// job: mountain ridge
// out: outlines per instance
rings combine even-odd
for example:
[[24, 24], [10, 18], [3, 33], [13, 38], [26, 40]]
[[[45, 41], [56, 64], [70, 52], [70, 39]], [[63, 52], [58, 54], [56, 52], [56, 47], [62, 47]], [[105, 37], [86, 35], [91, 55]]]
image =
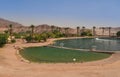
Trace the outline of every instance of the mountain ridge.
[[25, 26], [17, 22], [12, 21], [2, 18], [0, 18], [0, 27], [8, 27], [11, 23], [13, 26], [14, 27], [18, 27]]
[[[4, 31], [9, 29], [9, 25], [12, 24], [13, 26], [13, 32], [17, 32], [15, 33], [22, 32], [31, 31], [30, 26], [25, 26], [17, 22], [12, 21], [1, 18], [0, 19], [0, 32], [4, 32]], [[50, 27], [54, 26], [55, 30], [56, 28], [57, 30], [58, 26], [56, 26], [52, 25], [52, 26], [47, 24], [44, 24], [40, 25], [36, 25], [34, 31], [35, 29], [35, 33], [49, 32], [52, 31], [52, 28]], [[73, 32], [74, 34], [76, 30], [71, 28], [69, 28], [69, 33], [73, 34]], [[60, 27], [58, 28], [61, 28], [61, 30], [64, 34], [65, 31], [65, 29], [64, 31], [65, 27]]]

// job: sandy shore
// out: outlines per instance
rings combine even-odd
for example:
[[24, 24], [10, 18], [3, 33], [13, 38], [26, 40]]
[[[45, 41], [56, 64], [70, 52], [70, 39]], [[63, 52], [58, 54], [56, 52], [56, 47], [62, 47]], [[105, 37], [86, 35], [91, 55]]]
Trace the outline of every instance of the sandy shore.
[[28, 43], [23, 43], [20, 41], [14, 44], [8, 44], [3, 48], [0, 49], [0, 77], [120, 77], [120, 53], [113, 54], [111, 57], [103, 60], [91, 62], [83, 63], [75, 63], [77, 64], [67, 63], [51, 64], [47, 64], [41, 63], [43, 64], [33, 63], [27, 63], [22, 61], [18, 58], [16, 54], [16, 50], [13, 46], [15, 45], [21, 47], [39, 46], [41, 46], [46, 45], [51, 43], [56, 39], [51, 39], [47, 41], [49, 42], [43, 43], [34, 43], [26, 44]]

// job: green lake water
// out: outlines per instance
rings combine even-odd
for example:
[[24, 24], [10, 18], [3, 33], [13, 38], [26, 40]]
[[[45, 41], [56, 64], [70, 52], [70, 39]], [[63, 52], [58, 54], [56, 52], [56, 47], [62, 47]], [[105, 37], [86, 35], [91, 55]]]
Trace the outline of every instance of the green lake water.
[[62, 43], [63, 47], [73, 48], [82, 49], [90, 49], [94, 47], [96, 50], [112, 51], [120, 51], [120, 38], [82, 38], [78, 39], [70, 39], [60, 40], [56, 41], [54, 45], [56, 46], [60, 46]]

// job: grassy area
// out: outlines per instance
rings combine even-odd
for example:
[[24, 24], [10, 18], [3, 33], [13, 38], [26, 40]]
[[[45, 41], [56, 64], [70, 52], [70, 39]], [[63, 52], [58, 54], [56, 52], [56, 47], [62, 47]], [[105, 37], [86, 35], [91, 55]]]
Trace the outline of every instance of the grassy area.
[[90, 52], [86, 52], [74, 50], [70, 50], [57, 48], [45, 47], [29, 47], [31, 48], [26, 48], [19, 53], [26, 59], [33, 62], [48, 63], [67, 63], [74, 62], [73, 60], [75, 57], [76, 61], [76, 62], [80, 62], [93, 61], [102, 59], [107, 58], [111, 55], [110, 54], [100, 53]]

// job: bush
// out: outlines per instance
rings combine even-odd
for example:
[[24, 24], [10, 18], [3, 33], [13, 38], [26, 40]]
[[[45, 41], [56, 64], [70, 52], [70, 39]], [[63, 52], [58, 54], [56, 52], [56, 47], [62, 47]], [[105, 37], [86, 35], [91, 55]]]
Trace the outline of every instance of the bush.
[[45, 37], [42, 33], [42, 35], [37, 34], [32, 37], [33, 36], [26, 36], [25, 39], [28, 43], [34, 43], [42, 41], [40, 40], [45, 40], [46, 42], [47, 37], [46, 39], [46, 35]]
[[88, 36], [94, 36], [92, 34], [88, 34]]
[[120, 31], [118, 31], [116, 35], [118, 36], [116, 37], [120, 37]]
[[60, 32], [56, 30], [52, 32], [44, 32], [40, 34], [34, 34], [32, 38], [32, 36], [26, 36], [25, 38], [28, 43], [30, 42], [34, 42], [47, 41], [48, 38], [56, 38], [63, 37], [65, 35]]
[[3, 47], [7, 42], [7, 36], [4, 34], [0, 34], [0, 47]]
[[87, 32], [83, 32], [82, 31], [81, 36], [87, 36]]
[[13, 39], [12, 38], [11, 43], [15, 43], [16, 41], [17, 40]]
[[47, 41], [48, 36], [47, 33], [43, 33], [40, 35], [41, 39], [42, 40]]
[[26, 36], [25, 39], [27, 42], [32, 42], [33, 41], [33, 37], [31, 36]]
[[54, 32], [49, 32], [47, 34], [49, 39], [50, 38], [55, 38], [55, 34], [52, 33]]
[[15, 38], [20, 39], [21, 37], [27, 35], [23, 32], [18, 32], [20, 33], [13, 33], [13, 36], [15, 36]]
[[57, 30], [54, 30], [53, 33], [55, 36], [55, 38], [59, 38], [64, 36], [64, 34]]
[[35, 35], [33, 39], [34, 41], [39, 42], [40, 42], [41, 38], [39, 35]]
[[83, 32], [82, 31], [81, 36], [92, 36], [92, 34], [91, 30], [87, 30]]

